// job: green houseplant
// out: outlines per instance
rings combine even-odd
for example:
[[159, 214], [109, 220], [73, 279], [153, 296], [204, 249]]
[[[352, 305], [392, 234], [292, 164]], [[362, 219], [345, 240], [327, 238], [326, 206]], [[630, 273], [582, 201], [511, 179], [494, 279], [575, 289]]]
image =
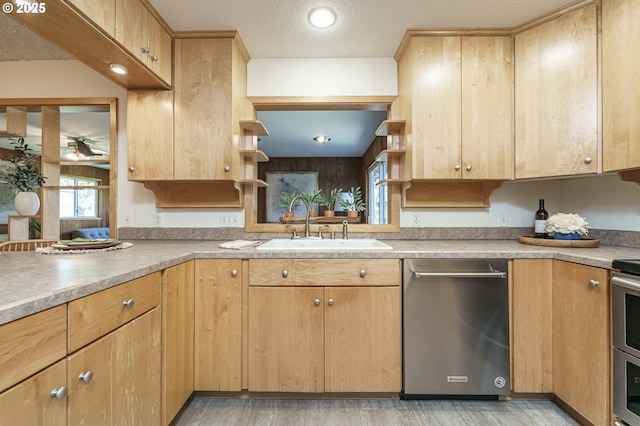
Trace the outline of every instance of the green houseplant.
[[349, 197], [340, 199], [340, 206], [345, 210], [349, 212], [355, 212], [355, 214], [349, 214], [349, 216], [357, 216], [357, 212], [365, 211], [366, 205], [363, 199], [362, 195], [362, 191], [360, 186], [357, 187], [353, 187], [347, 192]]
[[335, 204], [339, 197], [341, 191], [342, 193], [342, 188], [333, 188], [328, 195], [321, 194], [319, 200], [320, 204], [326, 207], [324, 214], [324, 216], [330, 217], [334, 216], [334, 212]]
[[[284, 208], [284, 213], [286, 217], [293, 217], [293, 212], [289, 212], [288, 209], [291, 202], [298, 194], [291, 192], [292, 193], [286, 192], [281, 192], [277, 198], [278, 206]], [[297, 199], [292, 207], [296, 207], [301, 202]]]
[[309, 206], [310, 215], [314, 216], [317, 212], [317, 207], [320, 202], [321, 198], [321, 194], [322, 190], [321, 189], [317, 189], [313, 191], [308, 191], [302, 192], [301, 196], [306, 200]]
[[34, 191], [42, 186], [46, 180], [38, 166], [38, 160], [39, 156], [33, 154], [32, 150], [24, 140], [24, 138], [20, 138], [15, 142], [11, 142], [17, 155], [13, 158], [9, 160], [8, 166], [0, 170], [0, 181], [9, 185], [16, 194], [14, 204], [16, 211], [19, 215], [26, 216], [34, 215], [38, 212], [40, 205], [38, 194]]

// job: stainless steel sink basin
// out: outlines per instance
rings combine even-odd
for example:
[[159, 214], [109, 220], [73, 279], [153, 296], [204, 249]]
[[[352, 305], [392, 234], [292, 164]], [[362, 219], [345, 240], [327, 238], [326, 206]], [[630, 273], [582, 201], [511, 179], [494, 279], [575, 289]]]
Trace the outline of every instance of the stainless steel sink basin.
[[355, 250], [391, 250], [392, 247], [375, 239], [313, 239], [299, 238], [297, 239], [273, 239], [257, 247], [257, 250], [332, 250], [336, 251]]

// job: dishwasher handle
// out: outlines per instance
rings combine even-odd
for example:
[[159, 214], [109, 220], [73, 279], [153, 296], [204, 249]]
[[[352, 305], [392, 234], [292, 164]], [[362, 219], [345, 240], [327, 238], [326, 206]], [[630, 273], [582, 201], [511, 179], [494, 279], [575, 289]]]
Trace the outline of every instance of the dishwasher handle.
[[410, 273], [412, 278], [481, 278], [507, 278], [507, 273], [501, 271], [479, 272], [446, 272], [442, 271], [426, 272], [417, 272], [412, 270]]

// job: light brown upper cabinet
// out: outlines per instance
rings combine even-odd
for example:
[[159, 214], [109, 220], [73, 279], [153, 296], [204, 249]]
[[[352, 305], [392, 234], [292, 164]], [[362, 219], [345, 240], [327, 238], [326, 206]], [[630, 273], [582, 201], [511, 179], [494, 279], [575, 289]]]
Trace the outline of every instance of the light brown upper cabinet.
[[116, 25], [116, 0], [66, 0], [77, 8], [99, 27], [112, 37], [115, 37]]
[[602, 89], [603, 135], [603, 172], [640, 168], [640, 81], [637, 76], [640, 66], [640, 51], [638, 47], [640, 40], [640, 3], [636, 0], [602, 0], [602, 59], [603, 85]]
[[115, 39], [166, 82], [171, 83], [171, 38], [169, 34], [143, 4], [140, 0], [116, 0], [116, 14]]
[[527, 178], [598, 173], [598, 65], [597, 4], [592, 4], [516, 34], [515, 45], [515, 178]]
[[511, 38], [506, 36], [418, 36], [410, 38], [398, 61], [399, 85], [399, 118], [405, 119], [407, 128], [407, 149], [406, 180], [443, 179], [505, 180], [513, 178], [512, 81], [512, 67]]

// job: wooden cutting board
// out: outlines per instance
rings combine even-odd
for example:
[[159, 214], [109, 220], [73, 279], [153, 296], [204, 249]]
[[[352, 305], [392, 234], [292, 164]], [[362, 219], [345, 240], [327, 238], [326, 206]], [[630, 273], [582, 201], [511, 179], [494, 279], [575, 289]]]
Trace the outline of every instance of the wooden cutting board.
[[589, 239], [589, 238], [577, 240], [559, 240], [548, 238], [537, 238], [529, 236], [519, 236], [519, 242], [521, 243], [540, 246], [563, 247], [590, 248], [598, 247], [599, 243], [599, 239]]

